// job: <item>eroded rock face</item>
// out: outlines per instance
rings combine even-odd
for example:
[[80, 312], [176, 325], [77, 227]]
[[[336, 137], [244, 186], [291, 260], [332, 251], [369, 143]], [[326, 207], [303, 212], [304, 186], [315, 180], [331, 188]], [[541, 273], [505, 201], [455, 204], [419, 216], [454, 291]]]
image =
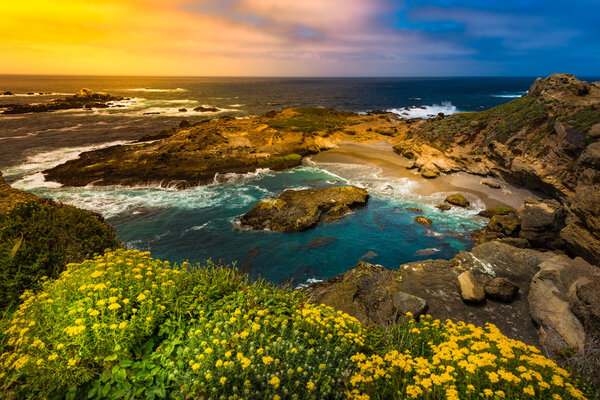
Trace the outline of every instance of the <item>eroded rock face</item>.
[[573, 292], [581, 283], [590, 282], [591, 277], [600, 277], [600, 269], [591, 265], [581, 258], [572, 259], [565, 255], [556, 255], [538, 265], [540, 269], [533, 278], [528, 296], [531, 315], [539, 326], [540, 343], [551, 351], [572, 348], [583, 350], [586, 338], [584, 327], [582, 323], [572, 311], [569, 302]]
[[484, 287], [487, 282], [490, 278], [477, 277], [470, 271], [466, 271], [457, 276], [461, 292], [461, 296], [464, 301], [469, 302], [477, 303], [484, 300], [485, 296]]
[[534, 246], [544, 248], [562, 248], [564, 243], [560, 236], [560, 231], [564, 228], [566, 215], [563, 207], [557, 200], [545, 200], [539, 201], [534, 199], [528, 198], [521, 207], [518, 212], [521, 225], [520, 237], [526, 239]]
[[600, 335], [600, 276], [591, 276], [578, 279], [570, 288], [570, 297], [569, 301], [571, 310], [579, 319], [583, 324], [587, 335], [596, 336]]
[[239, 218], [240, 226], [255, 229], [266, 229], [289, 232], [294, 231], [303, 231], [315, 226], [321, 221], [324, 214], [326, 214], [325, 220], [329, 222], [343, 217], [352, 213], [352, 209], [366, 205], [369, 196], [367, 190], [352, 186], [321, 189], [289, 190], [284, 191], [278, 198], [263, 200], [258, 203], [248, 212]]

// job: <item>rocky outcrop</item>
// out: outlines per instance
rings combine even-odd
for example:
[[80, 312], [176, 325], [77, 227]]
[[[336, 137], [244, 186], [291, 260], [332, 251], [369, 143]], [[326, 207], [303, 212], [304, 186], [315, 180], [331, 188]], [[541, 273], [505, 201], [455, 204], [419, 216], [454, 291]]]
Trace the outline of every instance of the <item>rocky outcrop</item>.
[[[538, 344], [537, 330], [530, 317], [527, 297], [531, 280], [538, 269], [539, 264], [554, 255], [528, 249], [521, 249], [498, 242], [490, 242], [476, 247], [470, 252], [461, 252], [452, 260], [431, 260], [414, 262], [402, 265], [395, 271], [362, 262], [353, 269], [329, 280], [309, 285], [305, 290], [316, 304], [324, 303], [349, 313], [366, 322], [385, 324], [408, 310], [414, 314], [425, 304], [428, 311], [434, 318], [460, 320], [483, 326], [487, 321], [496, 324], [505, 334], [530, 344]], [[458, 277], [465, 271], [469, 272], [479, 284], [495, 278], [505, 278], [518, 286], [518, 293], [510, 304], [486, 294], [484, 299], [476, 303], [468, 303], [463, 300]], [[403, 300], [409, 295], [417, 297], [409, 302], [414, 308], [404, 304], [397, 299], [398, 292]]]
[[66, 98], [43, 103], [21, 104], [10, 104], [0, 105], [0, 108], [4, 109], [3, 114], [19, 114], [37, 112], [44, 112], [69, 109], [84, 108], [90, 109], [93, 108], [105, 108], [110, 107], [110, 102], [115, 101], [123, 100], [123, 98], [112, 96], [104, 92], [97, 92], [84, 88], [74, 95]]
[[564, 243], [560, 236], [560, 232], [565, 226], [565, 222], [566, 214], [562, 205], [557, 200], [545, 200], [539, 201], [534, 199], [528, 198], [518, 211], [521, 227], [519, 235], [522, 238], [527, 240], [534, 247], [557, 249], [564, 247]]
[[[539, 264], [540, 271], [533, 277], [528, 297], [531, 315], [539, 326], [540, 340], [541, 344], [551, 350], [560, 350], [570, 348], [574, 348], [581, 351], [584, 347], [586, 338], [584, 326], [580, 320], [572, 311], [572, 304], [585, 319], [589, 316], [588, 322], [593, 318], [593, 312], [587, 306], [589, 290], [584, 287], [600, 278], [600, 269], [589, 264], [581, 258], [571, 259], [564, 255], [557, 255]], [[577, 295], [578, 288], [584, 288], [580, 293], [582, 301]]]
[[464, 271], [457, 277], [459, 284], [461, 293], [461, 297], [464, 301], [476, 303], [484, 300], [485, 296], [484, 286], [486, 285], [489, 280], [489, 278], [484, 275], [480, 275], [476, 276], [470, 271]]
[[[43, 172], [47, 180], [59, 182], [67, 186], [139, 185], [158, 184], [171, 187], [185, 188], [227, 180], [230, 173], [239, 174], [253, 172], [260, 168], [279, 170], [298, 166], [305, 156], [336, 147], [336, 143], [344, 140], [365, 141], [376, 141], [390, 138], [376, 132], [378, 127], [401, 126], [398, 119], [392, 116], [383, 119], [376, 116], [367, 116], [321, 108], [298, 108], [285, 110], [270, 117], [260, 116], [244, 119], [224, 117], [161, 132], [157, 135], [147, 135], [144, 140], [154, 140], [130, 146], [116, 146], [81, 154], [79, 158]], [[345, 132], [350, 125], [353, 131], [352, 136]]]
[[502, 301], [507, 303], [513, 301], [517, 296], [519, 292], [519, 286], [515, 283], [506, 278], [495, 278], [485, 284], [484, 289], [486, 296], [492, 299]]
[[430, 219], [426, 217], [422, 216], [418, 216], [415, 218], [415, 222], [422, 225], [427, 226], [431, 226], [433, 223], [434, 222]]
[[268, 199], [260, 201], [248, 212], [239, 218], [240, 227], [256, 229], [266, 229], [289, 232], [306, 230], [315, 226], [325, 217], [325, 221], [329, 222], [343, 217], [352, 213], [352, 209], [366, 205], [369, 196], [366, 190], [353, 186], [320, 189], [286, 190], [277, 199]]

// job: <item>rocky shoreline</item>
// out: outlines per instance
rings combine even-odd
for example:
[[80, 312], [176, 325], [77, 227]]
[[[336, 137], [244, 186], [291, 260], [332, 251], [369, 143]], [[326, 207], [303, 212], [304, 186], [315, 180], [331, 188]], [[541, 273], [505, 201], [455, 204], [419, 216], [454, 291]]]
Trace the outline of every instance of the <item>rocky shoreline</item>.
[[[124, 98], [112, 96], [104, 92], [95, 92], [89, 89], [84, 88], [74, 95], [65, 98], [42, 103], [22, 104], [1, 104], [0, 109], [3, 114], [15, 114], [34, 113], [83, 108], [85, 109], [102, 108], [110, 108], [110, 102], [120, 101]], [[9, 92], [5, 92], [4, 95], [9, 96], [13, 94]]]
[[[489, 321], [499, 326], [505, 334], [542, 347], [550, 352], [573, 348], [581, 350], [599, 330], [600, 312], [594, 298], [600, 286], [600, 196], [600, 87], [563, 73], [535, 81], [527, 95], [486, 111], [439, 116], [428, 120], [407, 120], [386, 112], [374, 112], [364, 115], [319, 108], [291, 109], [246, 119], [223, 117], [149, 135], [134, 145], [112, 147], [83, 154], [78, 158], [44, 172], [46, 179], [70, 186], [141, 185], [156, 183], [183, 188], [215, 182], [217, 174], [252, 172], [259, 168], [279, 170], [299, 165], [304, 157], [334, 148], [344, 142], [366, 143], [387, 140], [409, 169], [418, 171], [424, 178], [435, 179], [444, 174], [460, 171], [499, 179], [540, 191], [552, 199], [527, 199], [519, 209], [497, 207], [484, 213], [490, 220], [486, 227], [472, 234], [477, 246], [470, 252], [461, 252], [451, 260], [432, 260], [407, 264], [394, 271], [364, 263], [342, 275], [307, 287], [314, 301], [326, 303], [354, 315], [365, 322], [383, 324], [407, 311], [417, 315], [426, 311], [439, 318], [459, 319], [481, 325]], [[241, 226], [288, 231], [308, 229], [326, 216], [346, 215], [352, 207], [343, 200], [328, 207], [312, 192], [298, 204], [287, 190], [278, 199], [261, 202], [241, 219]], [[441, 212], [451, 206], [468, 207], [468, 200], [459, 194], [448, 197], [440, 207]], [[484, 178], [480, 183], [493, 190], [502, 189], [502, 183]], [[362, 200], [351, 204], [364, 204], [368, 196], [365, 192]], [[300, 214], [311, 216], [298, 224]]]

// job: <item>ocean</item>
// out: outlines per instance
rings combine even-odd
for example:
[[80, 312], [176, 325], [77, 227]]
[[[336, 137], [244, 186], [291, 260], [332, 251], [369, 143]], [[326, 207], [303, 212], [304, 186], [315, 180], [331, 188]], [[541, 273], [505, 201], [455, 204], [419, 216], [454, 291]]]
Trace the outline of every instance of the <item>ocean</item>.
[[[298, 168], [281, 172], [262, 170], [243, 175], [228, 174], [216, 178], [214, 184], [182, 191], [155, 187], [104, 187], [66, 188], [45, 180], [40, 171], [77, 157], [81, 152], [116, 144], [126, 144], [146, 134], [177, 126], [184, 119], [191, 123], [223, 114], [241, 118], [290, 107], [319, 106], [357, 112], [381, 109], [392, 111], [409, 118], [487, 109], [525, 94], [535, 78], [393, 78], [345, 79], [187, 78], [0, 76], [0, 93], [11, 91], [13, 96], [0, 96], [0, 103], [25, 103], [45, 101], [74, 93], [84, 87], [127, 98], [110, 109], [73, 110], [21, 115], [0, 115], [0, 168], [6, 180], [15, 187], [101, 213], [116, 230], [117, 236], [129, 248], [151, 251], [154, 257], [175, 262], [202, 262], [208, 259], [225, 264], [234, 264], [254, 277], [260, 276], [272, 282], [299, 285], [328, 278], [346, 271], [362, 260], [394, 269], [407, 262], [432, 258], [452, 258], [457, 252], [472, 248], [469, 232], [484, 225], [485, 220], [476, 215], [484, 205], [442, 213], [433, 207], [445, 197], [443, 193], [431, 196], [419, 196], [412, 191], [415, 183], [406, 178], [384, 179], [377, 168], [363, 165], [306, 162]], [[328, 187], [354, 183], [367, 188], [371, 195], [368, 206], [358, 210], [351, 216], [299, 233], [242, 230], [236, 225], [237, 218], [251, 208], [258, 200], [274, 196], [288, 188]], [[415, 224], [411, 207], [419, 207], [435, 223], [429, 228]], [[197, 112], [192, 109], [201, 105], [220, 108], [219, 112]]]

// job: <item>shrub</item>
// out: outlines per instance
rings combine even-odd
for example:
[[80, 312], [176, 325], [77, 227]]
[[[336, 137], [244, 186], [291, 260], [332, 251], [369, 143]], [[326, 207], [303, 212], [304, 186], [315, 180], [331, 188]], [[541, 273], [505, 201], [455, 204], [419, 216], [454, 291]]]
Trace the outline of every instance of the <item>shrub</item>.
[[584, 394], [573, 386], [569, 373], [544, 356], [534, 347], [505, 337], [494, 325], [488, 324], [483, 328], [461, 322], [455, 323], [449, 320], [444, 324], [427, 316], [415, 324], [412, 320], [395, 328], [390, 340], [384, 346], [382, 354], [367, 355], [360, 353], [351, 358], [358, 368], [350, 379], [350, 388], [347, 393], [350, 399], [433, 399], [437, 398], [458, 399], [485, 398], [494, 399], [585, 399]]
[[119, 243], [114, 236], [114, 231], [99, 215], [70, 206], [61, 205], [51, 202], [25, 201], [16, 204], [4, 212], [0, 213], [0, 310], [7, 308], [27, 289], [37, 289], [40, 279], [45, 276], [55, 279], [67, 263], [80, 262], [97, 254], [103, 253], [105, 249], [118, 247]]
[[117, 250], [78, 265], [69, 265], [57, 280], [45, 283], [39, 295], [29, 291], [22, 296], [23, 302], [13, 315], [9, 328], [5, 333], [10, 351], [1, 355], [0, 362], [4, 371], [9, 371], [12, 379], [26, 378], [28, 385], [40, 391], [51, 393], [60, 388], [81, 385], [94, 377], [104, 368], [112, 368], [120, 357], [128, 357], [131, 348], [149, 336], [175, 308], [181, 274], [179, 270], [172, 270], [168, 263], [150, 259], [147, 254], [134, 251]]

